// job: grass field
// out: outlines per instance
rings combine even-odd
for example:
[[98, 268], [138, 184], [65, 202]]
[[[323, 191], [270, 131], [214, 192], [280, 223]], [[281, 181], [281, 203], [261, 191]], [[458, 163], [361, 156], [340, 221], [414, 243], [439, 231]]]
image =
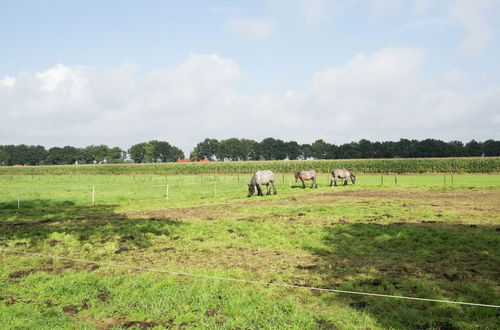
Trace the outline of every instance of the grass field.
[[355, 186], [328, 187], [329, 176], [320, 176], [318, 189], [300, 189], [289, 175], [277, 175], [278, 195], [246, 198], [246, 187], [250, 175], [230, 176], [215, 175], [165, 176], [142, 175], [98, 176], [75, 175], [41, 176], [0, 176], [0, 318], [3, 328], [204, 328], [389, 329], [496, 329], [500, 327], [499, 309], [342, 294], [179, 276], [5, 252], [16, 250], [142, 267], [242, 279], [376, 293], [500, 305], [500, 175], [402, 175], [396, 176], [360, 175]]

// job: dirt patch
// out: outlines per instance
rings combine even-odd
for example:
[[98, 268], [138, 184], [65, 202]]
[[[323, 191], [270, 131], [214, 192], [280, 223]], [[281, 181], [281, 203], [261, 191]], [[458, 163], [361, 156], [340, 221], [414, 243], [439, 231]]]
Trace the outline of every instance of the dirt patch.
[[218, 311], [215, 307], [214, 309], [209, 310], [205, 312], [205, 316], [210, 317], [212, 317], [216, 315]]
[[125, 247], [122, 247], [120, 248], [113, 253], [117, 254], [121, 254], [122, 252], [126, 252], [130, 251], [130, 249]]
[[124, 323], [123, 322], [123, 327], [127, 328], [136, 327], [143, 329], [151, 328], [161, 325], [157, 322], [151, 321], [152, 322], [140, 321], [128, 321]]
[[120, 239], [121, 242], [125, 242], [130, 240], [134, 240], [136, 238], [132, 235], [128, 235], [126, 236], [122, 236]]
[[98, 320], [94, 321], [94, 324], [95, 328], [100, 329], [111, 329], [119, 325], [121, 322], [122, 321], [110, 318], [108, 319]]
[[408, 189], [392, 189], [388, 190], [380, 189], [361, 189], [359, 190], [342, 190], [342, 191], [308, 195], [304, 196], [305, 198], [317, 196], [346, 197], [376, 198], [397, 199], [431, 199], [435, 200], [448, 199], [461, 199], [478, 198], [483, 198], [487, 197], [500, 196], [500, 192], [495, 190], [485, 190], [470, 192], [472, 191], [450, 191], [446, 190], [438, 191], [427, 191]]
[[148, 219], [154, 219], [158, 221], [162, 221], [159, 219], [176, 220], [182, 219], [187, 220], [213, 220], [231, 217], [238, 211], [238, 207], [229, 203], [225, 203], [223, 204], [182, 208], [172, 208], [160, 210], [148, 210], [128, 213], [129, 218]]
[[109, 291], [105, 290], [101, 292], [97, 295], [97, 299], [99, 299], [99, 300], [104, 302], [108, 300], [110, 293]]
[[24, 277], [32, 273], [36, 272], [36, 270], [35, 269], [32, 269], [28, 270], [23, 270], [14, 272], [9, 274], [9, 278], [13, 279], [20, 278]]
[[319, 265], [299, 265], [295, 266], [297, 269], [306, 270], [313, 270], [319, 267], [317, 266]]
[[356, 309], [363, 309], [368, 307], [369, 305], [369, 303], [361, 301], [357, 302], [355, 302], [350, 304], [350, 306]]
[[166, 328], [170, 328], [171, 327], [173, 323], [173, 319], [171, 319], [164, 323], [161, 323], [153, 321], [126, 321], [121, 325], [125, 328], [137, 327], [141, 329], [146, 329], [153, 328], [159, 326]]
[[[214, 205], [201, 206], [182, 208], [173, 208], [158, 210], [147, 210], [128, 213], [129, 218], [161, 221], [166, 220], [202, 220], [235, 219], [243, 221], [269, 220], [269, 214], [258, 217], [241, 217], [242, 207], [257, 206], [281, 206], [325, 204], [330, 205], [352, 203], [357, 204], [361, 203], [370, 204], [372, 199], [393, 200], [403, 200], [418, 201], [418, 205], [435, 208], [436, 217], [444, 217], [445, 210], [459, 211], [465, 215], [482, 213], [499, 214], [497, 200], [500, 200], [500, 190], [481, 190], [465, 191], [461, 190], [453, 191], [448, 190], [426, 191], [415, 189], [361, 189], [359, 190], [345, 190], [323, 193], [316, 193], [282, 199], [272, 199], [245, 201], [238, 201]], [[413, 202], [404, 202], [397, 205], [398, 207], [410, 209], [415, 206]], [[299, 212], [295, 216], [306, 218], [307, 213]], [[387, 214], [383, 216], [389, 218], [394, 216]], [[282, 215], [277, 213], [276, 218]]]
[[340, 329], [331, 322], [326, 320], [321, 319], [317, 319], [316, 322], [318, 329], [333, 329], [331, 330]]
[[300, 278], [310, 276], [317, 258], [305, 253], [301, 254], [287, 251], [276, 251], [260, 248], [235, 247], [230, 245], [224, 248], [224, 255], [222, 259], [220, 252], [216, 251], [196, 250], [190, 249], [182, 250], [178, 250], [176, 254], [172, 256], [170, 260], [184, 268], [219, 269], [230, 269], [235, 268], [250, 272], [257, 275], [264, 274], [277, 274], [288, 273], [291, 269], [295, 269], [296, 273]]
[[73, 315], [78, 313], [79, 311], [79, 310], [78, 306], [70, 305], [71, 306], [67, 306], [63, 307], [63, 311], [68, 314]]

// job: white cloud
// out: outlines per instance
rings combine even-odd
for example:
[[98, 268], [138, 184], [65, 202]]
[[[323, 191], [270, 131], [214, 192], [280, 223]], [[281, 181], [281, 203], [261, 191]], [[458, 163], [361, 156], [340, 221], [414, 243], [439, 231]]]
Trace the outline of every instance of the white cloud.
[[14, 86], [15, 80], [14, 78], [6, 76], [4, 79], [0, 80], [0, 89], [1, 87], [6, 88], [12, 88]]
[[227, 28], [242, 34], [249, 38], [259, 40], [269, 38], [273, 33], [275, 29], [275, 23], [274, 19], [270, 18], [255, 19], [251, 18], [230, 18], [226, 24]]
[[468, 77], [457, 70], [432, 78], [421, 78], [426, 54], [420, 49], [390, 47], [371, 54], [359, 54], [343, 65], [327, 68], [315, 74], [307, 90], [265, 94], [249, 94], [236, 91], [236, 85], [245, 76], [236, 63], [216, 55], [190, 55], [185, 62], [174, 68], [152, 71], [138, 76], [135, 65], [127, 64], [110, 71], [100, 73], [91, 68], [56, 66], [40, 73], [26, 73], [0, 81], [5, 86], [7, 80], [10, 88], [0, 87], [0, 144], [13, 143], [41, 144], [47, 146], [71, 144], [78, 146], [102, 143], [124, 147], [151, 139], [166, 140], [188, 152], [199, 142], [208, 137], [222, 138], [236, 137], [260, 140], [269, 136], [306, 143], [321, 138], [333, 143], [342, 143], [363, 138], [378, 140], [408, 138], [474, 139], [500, 138], [498, 131], [498, 105], [500, 101], [500, 85], [477, 91]]
[[487, 13], [493, 9], [495, 2], [490, 0], [457, 0], [453, 7], [450, 10], [451, 17], [458, 22], [466, 32], [466, 36], [460, 45], [460, 50], [463, 55], [469, 56], [477, 53], [481, 51], [493, 40], [494, 32], [493, 25], [489, 22]]

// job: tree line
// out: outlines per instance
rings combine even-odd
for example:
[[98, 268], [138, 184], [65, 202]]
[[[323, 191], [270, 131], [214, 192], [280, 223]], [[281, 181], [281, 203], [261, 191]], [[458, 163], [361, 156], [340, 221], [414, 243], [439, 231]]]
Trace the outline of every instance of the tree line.
[[145, 142], [134, 145], [126, 151], [118, 147], [109, 147], [106, 145], [91, 145], [83, 148], [79, 148], [71, 146], [58, 147], [54, 147], [47, 150], [42, 146], [27, 145], [23, 144], [19, 145], [0, 145], [0, 165], [8, 166], [15, 165], [55, 165], [78, 164], [84, 164], [123, 163], [127, 161], [132, 161], [138, 163], [173, 162], [184, 157], [184, 153], [178, 148], [167, 143], [169, 142], [153, 140], [154, 141]]
[[[232, 138], [221, 140], [208, 138], [196, 145], [190, 155], [190, 160], [199, 160], [207, 158], [212, 161], [280, 160], [311, 159], [349, 159], [372, 158], [413, 158], [446, 157], [500, 156], [500, 141], [490, 140], [479, 142], [472, 140], [467, 143], [456, 141], [446, 142], [434, 139], [417, 140], [401, 139], [397, 141], [372, 142], [365, 139], [358, 141], [338, 145], [329, 143], [321, 139], [309, 144], [300, 144], [294, 141], [285, 141], [273, 138], [266, 138], [259, 142], [249, 139]], [[70, 146], [54, 147], [47, 150], [41, 145], [0, 145], [0, 165], [49, 165], [117, 163], [131, 162], [140, 163], [174, 162], [185, 157], [184, 153], [178, 148], [165, 141], [153, 140], [136, 144], [125, 151], [118, 147], [109, 147], [105, 145], [92, 145], [82, 148]]]
[[445, 157], [492, 156], [500, 156], [500, 141], [490, 140], [479, 142], [472, 140], [465, 144], [460, 141], [454, 141], [446, 142], [434, 139], [416, 140], [401, 139], [396, 141], [373, 142], [363, 139], [358, 142], [352, 142], [339, 145], [328, 143], [321, 139], [311, 144], [299, 144], [294, 141], [285, 142], [279, 139], [267, 138], [259, 142], [253, 140], [232, 138], [220, 141], [208, 138], [198, 143], [190, 155], [191, 159], [229, 160], [238, 161], [250, 160], [319, 159], [349, 159], [372, 158], [412, 158]]

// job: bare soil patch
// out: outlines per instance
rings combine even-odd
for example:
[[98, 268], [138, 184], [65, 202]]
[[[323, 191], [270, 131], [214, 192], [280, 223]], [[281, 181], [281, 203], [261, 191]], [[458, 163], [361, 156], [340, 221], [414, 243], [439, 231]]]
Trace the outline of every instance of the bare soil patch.
[[303, 196], [306, 198], [312, 196], [341, 197], [381, 198], [396, 199], [433, 199], [437, 200], [462, 199], [469, 199], [498, 198], [500, 197], [500, 190], [474, 190], [470, 191], [456, 190], [448, 191], [450, 190], [445, 190], [427, 191], [403, 189], [399, 190], [393, 189], [389, 190], [375, 189], [364, 189], [362, 190], [345, 190], [337, 192], [325, 193]]
[[[231, 219], [238, 218], [242, 220], [253, 221], [263, 218], [269, 220], [269, 216], [260, 217], [256, 216], [250, 218], [242, 216], [241, 207], [256, 206], [293, 206], [321, 204], [325, 205], [367, 203], [369, 204], [371, 199], [384, 200], [403, 200], [418, 201], [419, 205], [435, 208], [438, 218], [444, 209], [465, 215], [477, 215], [484, 212], [496, 216], [500, 216], [498, 205], [500, 198], [500, 190], [480, 190], [458, 191], [451, 190], [431, 191], [400, 189], [383, 190], [379, 189], [365, 189], [363, 190], [346, 190], [324, 193], [310, 194], [282, 199], [277, 199], [254, 200], [246, 202], [238, 202], [196, 207], [162, 209], [163, 210], [150, 210], [128, 213], [129, 218], [149, 219], [202, 220]], [[404, 203], [400, 207], [407, 208], [410, 207]], [[300, 213], [296, 216], [303, 217], [305, 213]]]

